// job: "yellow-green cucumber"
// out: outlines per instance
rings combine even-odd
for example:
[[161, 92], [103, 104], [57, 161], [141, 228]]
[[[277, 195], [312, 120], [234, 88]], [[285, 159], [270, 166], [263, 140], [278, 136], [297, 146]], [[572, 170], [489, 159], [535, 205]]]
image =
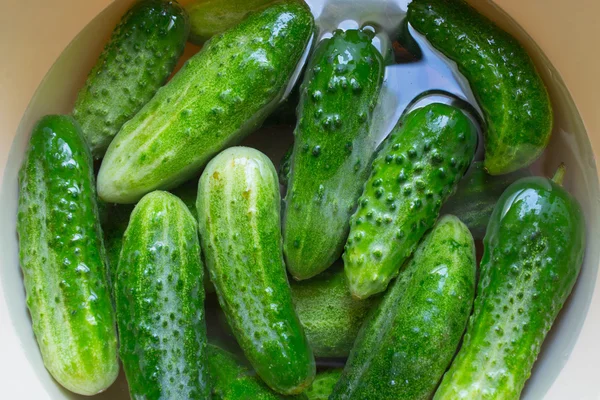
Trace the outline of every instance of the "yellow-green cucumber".
[[349, 399], [404, 399], [429, 400], [457, 350], [471, 311], [475, 292], [476, 266], [474, 241], [467, 227], [455, 216], [443, 216], [421, 243], [376, 310], [364, 324], [357, 338], [343, 373], [332, 394], [330, 400]]
[[280, 101], [304, 53], [314, 30], [314, 22], [308, 6], [299, 0], [285, 0], [251, 15], [240, 24], [210, 40], [132, 119], [124, 125], [108, 149], [98, 174], [98, 194], [106, 202], [133, 203], [152, 190], [173, 188], [194, 176], [221, 150], [234, 144], [256, 129]]
[[280, 198], [277, 174], [271, 161], [258, 150], [244, 147], [233, 147], [222, 152], [209, 163], [201, 176], [198, 189], [197, 208], [201, 241], [211, 279], [228, 322], [240, 346], [258, 374], [273, 390], [283, 394], [298, 394], [311, 384], [315, 374], [315, 363], [313, 354], [295, 311], [283, 259], [280, 220]]
[[52, 376], [65, 388], [78, 394], [94, 395], [108, 388], [118, 376], [117, 341], [115, 317], [110, 298], [104, 249], [95, 190], [92, 157], [78, 124], [69, 116], [52, 115], [44, 117], [35, 125], [19, 178], [19, 203], [17, 221], [20, 260], [33, 328], [46, 367]]

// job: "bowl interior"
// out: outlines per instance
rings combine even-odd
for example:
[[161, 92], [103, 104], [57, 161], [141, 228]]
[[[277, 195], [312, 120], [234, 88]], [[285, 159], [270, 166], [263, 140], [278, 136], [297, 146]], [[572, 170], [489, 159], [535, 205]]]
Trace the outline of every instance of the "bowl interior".
[[[599, 232], [598, 177], [592, 148], [582, 121], [572, 100], [558, 73], [528, 35], [509, 17], [491, 3], [477, 2], [476, 7], [519, 39], [532, 56], [549, 89], [555, 111], [554, 132], [548, 149], [532, 168], [539, 174], [551, 175], [560, 162], [564, 162], [568, 169], [565, 186], [579, 201], [586, 216], [588, 245], [583, 268], [573, 293], [548, 336], [522, 398], [529, 399], [542, 399], [563, 368], [576, 342], [587, 314], [596, 282], [600, 250], [592, 244], [592, 238], [597, 237]], [[22, 119], [11, 148], [0, 190], [0, 246], [0, 282], [9, 308], [10, 324], [20, 338], [23, 355], [35, 370], [38, 380], [30, 385], [42, 385], [52, 399], [71, 399], [82, 398], [63, 389], [55, 383], [44, 368], [31, 327], [25, 303], [25, 296], [18, 259], [18, 246], [15, 226], [18, 193], [17, 176], [33, 125], [43, 114], [70, 113], [76, 95], [114, 26], [132, 1], [115, 2], [93, 20], [72, 42], [59, 58], [43, 80]], [[276, 166], [292, 140], [291, 127], [264, 129], [250, 136], [243, 144], [258, 148], [272, 158]], [[100, 399], [129, 399], [125, 380], [122, 373], [117, 382], [106, 392], [96, 397]], [[321, 0], [308, 1], [316, 16], [320, 15], [323, 5]], [[367, 17], [371, 19], [383, 18], [382, 23], [394, 25], [389, 16], [378, 17], [376, 13]], [[356, 1], [339, 0], [342, 5], [360, 4]], [[198, 49], [190, 45], [186, 52], [188, 57]], [[364, 3], [386, 3], [382, 0], [370, 0]]]

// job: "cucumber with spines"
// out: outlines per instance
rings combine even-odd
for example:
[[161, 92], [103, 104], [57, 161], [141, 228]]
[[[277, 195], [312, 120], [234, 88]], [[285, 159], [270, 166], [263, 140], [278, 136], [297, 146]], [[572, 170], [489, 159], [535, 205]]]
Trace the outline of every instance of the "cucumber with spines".
[[372, 36], [366, 32], [355, 30], [336, 30], [332, 37], [319, 42], [308, 66], [302, 88], [293, 152], [289, 162], [290, 170], [283, 221], [284, 251], [289, 272], [297, 280], [308, 279], [323, 271], [340, 257], [350, 227], [348, 223], [370, 169], [370, 162], [377, 145], [376, 138], [370, 133], [372, 112], [378, 99], [383, 79], [384, 67], [382, 56], [372, 43]]
[[336, 368], [320, 372], [317, 374], [313, 383], [309, 389], [305, 393], [308, 400], [328, 400], [333, 391], [333, 389], [340, 378], [342, 373], [342, 368]]
[[120, 354], [132, 398], [139, 399], [210, 399], [210, 381], [208, 368], [206, 331], [204, 309], [203, 270], [196, 221], [184, 203], [175, 196], [166, 192], [157, 191], [144, 196], [136, 206], [132, 214], [124, 237], [115, 284], [115, 295], [120, 344]]
[[123, 17], [114, 30], [110, 39], [96, 63], [90, 72], [84, 87], [80, 90], [73, 111], [73, 116], [80, 123], [93, 155], [99, 159], [103, 156], [110, 143], [123, 124], [136, 114], [154, 95], [165, 82], [171, 73], [183, 51], [190, 28], [188, 17], [184, 9], [175, 1], [157, 0], [143, 0], [134, 5]]
[[259, 127], [281, 100], [314, 32], [314, 20], [307, 5], [299, 0], [286, 0], [274, 4], [263, 10], [251, 14], [238, 25], [212, 39], [128, 122], [123, 126], [109, 147], [98, 174], [98, 195], [107, 202], [132, 203], [152, 190], [173, 188], [194, 176], [220, 151], [235, 144]]
[[346, 272], [353, 295], [362, 299], [385, 290], [389, 282], [397, 275], [400, 268], [413, 251], [425, 232], [433, 226], [439, 214], [442, 205], [455, 190], [457, 185], [472, 161], [477, 143], [476, 128], [468, 117], [459, 109], [445, 104], [435, 103], [412, 111], [402, 118], [381, 147], [373, 163], [371, 175], [364, 186], [363, 194], [358, 201], [359, 205], [351, 220], [350, 231], [343, 257]]
[[[474, 241], [467, 227], [456, 217], [447, 215], [442, 217], [419, 245], [412, 258], [387, 292], [379, 306], [370, 316], [361, 329], [341, 377], [334, 390], [330, 400], [351, 399], [406, 399], [429, 400], [457, 350], [471, 311], [475, 292], [476, 266]], [[455, 399], [450, 396], [444, 399]]]
[[310, 385], [315, 375], [315, 361], [310, 347], [295, 311], [283, 259], [280, 220], [280, 198], [277, 174], [272, 163], [265, 155], [254, 149], [242, 147], [233, 147], [222, 152], [209, 163], [201, 176], [198, 189], [197, 206], [200, 235], [208, 269], [223, 311], [230, 327], [245, 355], [259, 375], [273, 390], [286, 395], [300, 393]]
[[97, 207], [93, 170], [93, 160], [79, 126], [71, 117], [53, 115], [44, 117], [35, 125], [19, 176], [19, 203], [17, 221], [20, 260], [33, 328], [46, 368], [61, 385], [73, 392], [85, 395], [94, 395], [108, 388], [118, 376], [117, 341], [115, 317], [110, 298], [104, 248]]

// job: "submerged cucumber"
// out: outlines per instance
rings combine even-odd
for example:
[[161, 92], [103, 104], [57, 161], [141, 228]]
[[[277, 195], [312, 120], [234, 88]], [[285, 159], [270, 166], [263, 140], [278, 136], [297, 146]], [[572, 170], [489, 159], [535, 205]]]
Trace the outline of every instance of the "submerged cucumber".
[[331, 38], [323, 40], [317, 47], [309, 65], [302, 89], [293, 152], [290, 161], [290, 173], [283, 220], [284, 252], [289, 272], [296, 279], [307, 279], [325, 270], [341, 255], [349, 228], [348, 222], [369, 172], [371, 159], [376, 147], [376, 139], [370, 133], [371, 115], [378, 98], [383, 78], [383, 59], [371, 42], [372, 36], [359, 30], [336, 30]]
[[204, 311], [204, 291], [202, 285], [203, 266], [201, 260], [196, 221], [182, 201], [169, 193], [157, 191], [146, 195], [135, 207], [125, 234], [115, 285], [116, 304], [119, 327], [120, 352], [132, 399], [210, 399], [209, 371], [207, 366], [206, 333]]
[[483, 162], [478, 161], [473, 163], [465, 176], [460, 182], [454, 195], [450, 197], [446, 203], [442, 206], [441, 214], [452, 214], [457, 216], [462, 222], [466, 224], [476, 240], [480, 240], [484, 237], [488, 222], [494, 208], [498, 200], [506, 188], [519, 179], [531, 175], [528, 169], [519, 170], [508, 174], [496, 176], [489, 175], [484, 168]]
[[309, 389], [305, 393], [308, 399], [309, 400], [328, 400], [334, 388], [342, 373], [342, 369], [340, 368], [325, 371], [317, 374], [313, 383]]
[[559, 170], [555, 181], [540, 177], [523, 178], [509, 187], [499, 200], [490, 219], [484, 243], [484, 254], [481, 263], [480, 281], [474, 309], [462, 347], [436, 394], [435, 399], [518, 399], [539, 352], [544, 339], [575, 283], [582, 264], [585, 248], [585, 230], [584, 217], [577, 201], [560, 186], [563, 171]]
[[[379, 307], [366, 322], [360, 332], [342, 375], [332, 394], [330, 400], [347, 399], [430, 399], [458, 347], [469, 317], [475, 293], [475, 283], [476, 267], [474, 242], [468, 228], [455, 216], [444, 216], [420, 244], [413, 257], [385, 296]], [[450, 396], [445, 399], [457, 398]]]
[[277, 3], [258, 13], [253, 14], [237, 26], [214, 38], [177, 73], [132, 120], [125, 124], [107, 151], [98, 176], [98, 193], [102, 199], [109, 202], [126, 203], [135, 202], [144, 194], [155, 189], [168, 189], [176, 186], [193, 176], [219, 151], [234, 144], [257, 128], [281, 99], [313, 33], [314, 20], [308, 7], [298, 0], [290, 0]]
[[372, 173], [365, 185], [358, 209], [352, 217], [350, 233], [344, 255], [345, 269], [353, 296], [363, 298], [384, 291], [390, 280], [396, 276], [403, 263], [410, 255], [425, 232], [433, 226], [443, 203], [453, 192], [472, 161], [477, 141], [476, 129], [467, 116], [457, 108], [443, 104], [432, 104], [411, 112], [401, 119], [398, 125], [382, 145], [374, 162]]
[[364, 300], [354, 299], [351, 295], [341, 263], [328, 270], [309, 280], [297, 282], [291, 281], [292, 295], [297, 313], [314, 353], [315, 357], [347, 357], [353, 345], [359, 330], [370, 309], [377, 305], [380, 299], [375, 297]]
[[171, 73], [184, 48], [189, 31], [189, 22], [185, 10], [174, 1], [156, 0], [143, 0], [132, 7], [115, 28], [110, 40], [91, 71], [84, 86], [79, 92], [73, 112], [74, 118], [80, 123], [93, 155], [99, 158], [103, 156], [108, 146], [123, 124], [136, 114], [152, 97], [163, 84]]
[[229, 324], [240, 346], [258, 374], [271, 388], [282, 394], [294, 394], [302, 392], [312, 382], [315, 372], [315, 363], [313, 355], [295, 311], [283, 260], [280, 221], [280, 197], [276, 171], [270, 160], [257, 150], [241, 147], [233, 147], [222, 152], [209, 163], [201, 176], [198, 191], [197, 206], [200, 234], [208, 268], [222, 308]]
[[485, 138], [485, 169], [492, 175], [505, 174], [528, 166], [540, 156], [548, 143], [552, 131], [553, 119], [552, 107], [547, 90], [532, 61], [525, 50], [516, 39], [484, 17], [462, 0], [413, 0], [408, 7], [408, 19], [411, 25], [428, 39], [432, 45], [456, 63], [460, 72], [466, 77], [483, 112], [486, 123]]
[[33, 131], [26, 157], [19, 175], [19, 204], [17, 220], [20, 260], [33, 328], [46, 368], [63, 387], [80, 394], [93, 395], [107, 389], [118, 376], [117, 343], [114, 314], [110, 300], [104, 251], [95, 190], [91, 155], [78, 125], [70, 116], [46, 116], [39, 121]]

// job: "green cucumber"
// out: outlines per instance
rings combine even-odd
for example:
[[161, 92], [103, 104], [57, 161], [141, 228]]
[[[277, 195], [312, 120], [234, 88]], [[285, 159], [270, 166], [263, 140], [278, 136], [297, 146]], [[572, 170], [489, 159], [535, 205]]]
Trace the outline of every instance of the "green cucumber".
[[382, 145], [373, 164], [371, 176], [366, 183], [356, 213], [352, 216], [350, 232], [343, 258], [352, 294], [361, 299], [385, 290], [390, 280], [396, 276], [403, 263], [411, 254], [425, 232], [433, 226], [445, 201], [455, 190], [458, 183], [471, 163], [477, 143], [476, 128], [468, 117], [455, 107], [436, 103], [414, 110], [401, 119], [396, 127]]
[[500, 198], [491, 216], [484, 242], [484, 253], [480, 268], [480, 281], [474, 309], [462, 347], [436, 394], [435, 399], [518, 399], [546, 336], [575, 283], [582, 265], [585, 249], [585, 228], [584, 217], [577, 201], [560, 186], [563, 172], [562, 167], [555, 177], [555, 181], [541, 177], [524, 178], [511, 185]]
[[287, 188], [288, 182], [289, 182], [290, 168], [291, 157], [293, 152], [293, 145], [288, 148], [288, 149], [280, 161], [280, 164], [278, 169], [278, 173], [279, 181], [281, 185]]
[[549, 142], [553, 124], [553, 111], [547, 90], [531, 59], [525, 50], [515, 38], [495, 25], [462, 0], [413, 0], [408, 7], [408, 22], [437, 49], [456, 63], [460, 72], [466, 77], [481, 108], [486, 123], [485, 136], [485, 168], [491, 175], [500, 175], [526, 167], [539, 157]]
[[452, 214], [457, 216], [462, 222], [466, 224], [476, 240], [480, 240], [484, 237], [488, 222], [496, 203], [506, 188], [519, 179], [531, 175], [528, 169], [519, 170], [508, 174], [497, 176], [489, 175], [484, 168], [483, 162], [479, 161], [473, 163], [465, 176], [460, 182], [454, 195], [450, 197], [446, 203], [442, 206], [441, 214]]
[[372, 44], [372, 35], [358, 30], [336, 30], [331, 38], [319, 43], [308, 66], [302, 89], [293, 152], [290, 162], [290, 173], [283, 220], [284, 249], [288, 270], [296, 280], [311, 278], [327, 268], [340, 257], [348, 234], [350, 219], [363, 185], [369, 174], [371, 160], [377, 144], [376, 139], [370, 132], [372, 112], [378, 99], [383, 79], [384, 65], [382, 56]]
[[204, 307], [204, 292], [202, 284], [203, 267], [200, 256], [200, 247], [196, 221], [183, 202], [175, 196], [166, 192], [157, 191], [144, 196], [136, 206], [131, 216], [125, 235], [117, 272], [115, 287], [116, 308], [119, 327], [120, 352], [132, 399], [210, 399], [210, 392]]
[[313, 355], [295, 311], [283, 260], [280, 221], [280, 197], [276, 171], [270, 160], [257, 150], [243, 147], [233, 147], [222, 152], [209, 163], [200, 179], [197, 202], [200, 236], [209, 272], [222, 308], [229, 324], [240, 346], [258, 374], [273, 390], [283, 394], [298, 394], [309, 386], [315, 375], [315, 363]]
[[19, 203], [17, 221], [20, 260], [33, 328], [46, 368], [61, 385], [75, 393], [93, 395], [107, 389], [118, 376], [117, 343], [115, 320], [108, 286], [105, 256], [97, 206], [93, 172], [93, 161], [79, 126], [70, 116], [44, 116], [34, 127], [25, 159], [19, 174]]
[[191, 28], [189, 40], [197, 45], [201, 45], [215, 35], [233, 27], [238, 24], [252, 11], [262, 8], [275, 0], [195, 0], [186, 5], [186, 9], [189, 13], [191, 24]]
[[330, 399], [430, 399], [444, 373], [450, 364], [459, 344], [470, 314], [475, 293], [476, 267], [474, 241], [468, 229], [457, 217], [448, 215], [441, 218], [419, 246], [376, 310], [363, 325], [340, 379], [336, 386]]
[[98, 194], [104, 201], [120, 203], [136, 202], [143, 194], [156, 189], [167, 189], [175, 187], [193, 176], [219, 151], [234, 144], [256, 129], [281, 99], [314, 31], [314, 20], [307, 5], [298, 0], [289, 0], [277, 3], [258, 13], [254, 13], [240, 24], [213, 39], [180, 70], [144, 107], [135, 117], [125, 124], [107, 151], [98, 175]]
[[359, 330], [369, 311], [378, 304], [380, 298], [374, 297], [364, 300], [354, 299], [351, 295], [341, 263], [336, 263], [333, 267], [309, 280], [297, 282], [291, 281], [292, 295], [297, 313], [314, 353], [315, 357], [347, 357], [353, 345]]
[[132, 7], [124, 16], [115, 28], [109, 41], [91, 71], [84, 86], [79, 93], [73, 111], [74, 118], [80, 123], [93, 155], [98, 158], [102, 157], [110, 143], [123, 124], [136, 114], [154, 95], [165, 82], [171, 73], [183, 51], [189, 31], [189, 22], [185, 10], [174, 1], [158, 0], [143, 0]]
[[318, 373], [315, 378], [312, 385], [305, 393], [308, 399], [309, 400], [328, 400], [337, 382], [340, 378], [342, 373], [342, 368], [337, 368]]
[[247, 366], [233, 354], [215, 345], [208, 344], [208, 357], [211, 376], [211, 380], [213, 383], [213, 398], [217, 400], [275, 400], [294, 399], [299, 400], [306, 399], [305, 395], [288, 396], [284, 396], [274, 392]]

